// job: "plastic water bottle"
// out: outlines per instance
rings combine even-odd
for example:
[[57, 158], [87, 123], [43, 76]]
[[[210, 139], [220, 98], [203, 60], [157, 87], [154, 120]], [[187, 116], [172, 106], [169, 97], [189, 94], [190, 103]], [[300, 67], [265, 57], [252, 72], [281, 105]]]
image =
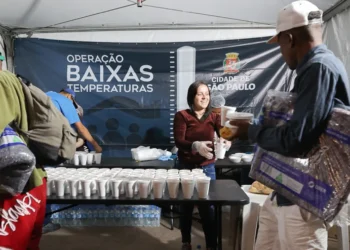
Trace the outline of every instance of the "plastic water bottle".
[[80, 211], [81, 216], [82, 226], [87, 226], [87, 218], [88, 220], [87, 211], [87, 206], [81, 206]]
[[76, 214], [77, 222], [77, 226], [83, 226], [82, 215], [82, 210], [80, 204], [77, 208], [76, 206]]
[[155, 216], [154, 211], [154, 206], [150, 205], [152, 206], [149, 206], [150, 223], [150, 226], [153, 227], [154, 225]]
[[64, 209], [65, 215], [65, 222], [64, 224], [68, 227], [69, 227], [73, 226], [72, 219], [72, 213], [71, 209], [66, 209], [65, 211]]
[[160, 207], [155, 207], [155, 222], [154, 226], [157, 227], [161, 226], [160, 225], [161, 209]]
[[72, 214], [71, 218], [72, 222], [71, 224], [73, 227], [77, 227], [78, 226], [77, 217], [76, 211], [76, 207], [72, 207], [74, 208], [71, 208], [71, 216]]
[[114, 225], [116, 226], [120, 226], [121, 214], [119, 206], [114, 206], [112, 213], [113, 213], [114, 217]]
[[131, 212], [132, 207], [131, 206], [127, 206], [126, 217], [127, 218], [126, 222], [126, 226], [130, 226], [132, 221], [132, 210]]
[[148, 227], [149, 225], [150, 227], [150, 221], [149, 214], [148, 213], [144, 213], [143, 215], [144, 221], [144, 226]]
[[122, 206], [121, 210], [120, 221], [120, 226], [126, 226], [126, 215], [127, 217], [126, 212], [126, 206]]
[[142, 210], [142, 206], [141, 205], [138, 209], [138, 225], [136, 226], [144, 226], [144, 218]]
[[131, 226], [137, 226], [138, 220], [138, 211], [137, 213], [138, 206], [132, 206], [131, 211], [131, 216], [132, 214], [131, 221]]

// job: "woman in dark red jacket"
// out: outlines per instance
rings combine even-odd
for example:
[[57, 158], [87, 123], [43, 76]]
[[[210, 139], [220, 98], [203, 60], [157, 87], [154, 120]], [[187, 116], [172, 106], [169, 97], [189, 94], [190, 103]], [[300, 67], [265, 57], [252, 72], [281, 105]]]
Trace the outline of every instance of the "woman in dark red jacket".
[[[185, 169], [202, 168], [204, 173], [213, 180], [216, 180], [215, 167], [215, 161], [213, 140], [215, 131], [219, 136], [219, 130], [221, 126], [220, 116], [210, 111], [210, 91], [206, 83], [201, 81], [196, 81], [188, 88], [187, 101], [190, 109], [180, 111], [176, 113], [174, 120], [174, 135], [176, 147], [178, 148], [178, 169]], [[207, 249], [216, 249], [217, 240], [214, 210], [213, 207], [206, 205], [198, 205], [198, 210], [201, 218], [206, 241]], [[182, 215], [180, 219], [180, 224], [183, 244], [182, 249], [184, 250], [191, 249], [191, 233], [193, 205], [182, 205], [181, 208]]]

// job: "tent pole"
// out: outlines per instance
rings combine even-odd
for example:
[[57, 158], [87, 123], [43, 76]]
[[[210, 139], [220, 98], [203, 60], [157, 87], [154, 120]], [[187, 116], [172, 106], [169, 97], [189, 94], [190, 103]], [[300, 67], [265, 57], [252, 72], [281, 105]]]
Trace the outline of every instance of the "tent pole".
[[350, 0], [344, 0], [337, 2], [335, 5], [325, 11], [323, 16], [324, 22], [326, 22], [328, 21], [333, 17], [339, 13], [350, 7]]
[[12, 32], [16, 34], [21, 34], [42, 33], [52, 33], [83, 32], [106, 31], [131, 31], [154, 30], [206, 30], [211, 29], [209, 30], [222, 29], [272, 29], [276, 28], [272, 25], [256, 25], [250, 24], [252, 25], [171, 25], [149, 26], [136, 26], [114, 27], [89, 27], [67, 28], [53, 28], [31, 29], [22, 29], [18, 28], [12, 29]]

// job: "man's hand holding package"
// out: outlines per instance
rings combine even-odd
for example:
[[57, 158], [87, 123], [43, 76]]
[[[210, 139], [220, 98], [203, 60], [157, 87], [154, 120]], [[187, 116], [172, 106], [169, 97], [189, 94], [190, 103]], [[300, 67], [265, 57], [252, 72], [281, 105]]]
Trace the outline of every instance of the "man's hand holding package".
[[212, 143], [211, 141], [207, 141], [199, 142], [201, 141], [197, 141], [193, 143], [192, 146], [193, 151], [197, 152], [202, 156], [208, 159], [212, 159], [213, 157], [213, 153], [210, 153], [213, 151], [212, 148], [208, 147], [208, 145], [212, 145]]

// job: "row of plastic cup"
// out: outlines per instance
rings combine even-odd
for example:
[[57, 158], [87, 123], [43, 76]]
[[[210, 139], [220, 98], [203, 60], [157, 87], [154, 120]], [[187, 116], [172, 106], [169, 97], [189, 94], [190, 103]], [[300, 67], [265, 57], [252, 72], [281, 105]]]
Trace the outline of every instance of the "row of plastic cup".
[[97, 192], [100, 197], [106, 197], [111, 191], [113, 198], [119, 198], [120, 194], [132, 199], [137, 193], [140, 198], [148, 198], [153, 191], [153, 197], [157, 199], [162, 198], [167, 187], [169, 197], [173, 199], [177, 198], [179, 194], [180, 184], [184, 199], [191, 199], [195, 190], [197, 189], [198, 197], [205, 200], [208, 196], [210, 184], [210, 178], [205, 175], [202, 169], [186, 170], [180, 170], [173, 169], [169, 170], [161, 169], [157, 170], [151, 169], [124, 169], [120, 168], [108, 169], [100, 169], [96, 168], [86, 169], [72, 169], [59, 167], [61, 168], [47, 168], [48, 177], [47, 194], [50, 195], [55, 193], [58, 196], [70, 195], [74, 197], [81, 193], [84, 197], [89, 197]]
[[101, 164], [102, 153], [97, 153], [93, 151], [89, 152], [90, 153], [83, 152], [77, 151], [79, 152], [76, 152], [73, 159], [70, 163], [75, 165], [76, 166], [83, 165], [81, 166], [96, 164]]

